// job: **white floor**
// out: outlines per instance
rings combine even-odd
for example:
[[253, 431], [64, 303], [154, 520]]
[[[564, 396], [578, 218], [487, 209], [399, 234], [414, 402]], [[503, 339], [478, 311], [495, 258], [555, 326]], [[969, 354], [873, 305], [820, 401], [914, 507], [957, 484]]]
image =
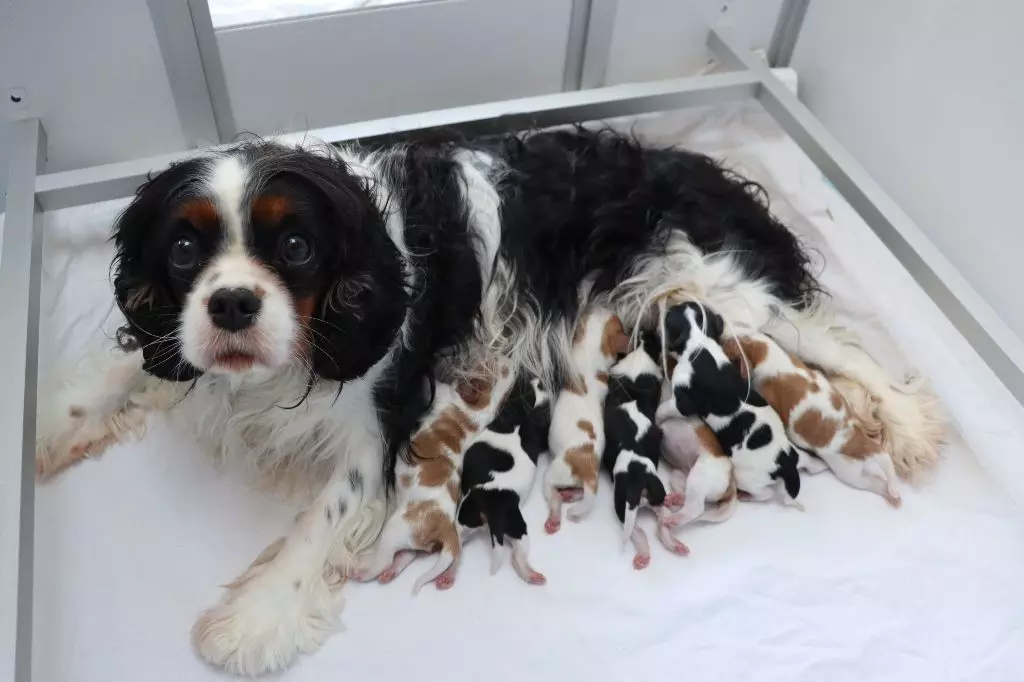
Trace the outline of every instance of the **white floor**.
[[291, 19], [318, 14], [338, 12], [423, 1], [425, 0], [208, 0], [214, 28], [223, 28], [245, 24], [285, 19]]
[[[873, 353], [895, 373], [917, 366], [930, 374], [960, 428], [936, 471], [904, 494], [904, 508], [894, 511], [876, 496], [848, 489], [826, 474], [805, 480], [805, 514], [773, 505], [744, 505], [729, 523], [684, 530], [693, 555], [680, 560], [655, 545], [651, 568], [636, 573], [620, 545], [606, 485], [592, 519], [549, 538], [540, 531], [545, 510], [537, 492], [525, 511], [533, 533], [533, 563], [550, 578], [547, 587], [527, 587], [507, 567], [491, 578], [484, 542], [470, 543], [454, 589], [411, 596], [412, 578], [426, 567], [417, 563], [393, 585], [348, 585], [343, 630], [279, 679], [376, 681], [615, 682], [649, 675], [689, 681], [718, 680], [799, 681], [1020, 680], [1024, 664], [1024, 535], [1020, 513], [1024, 476], [1020, 410], [959, 359], [957, 340], [881, 244], [827, 185], [802, 154], [754, 106], [651, 118], [637, 128], [718, 155], [770, 186], [774, 208], [828, 264], [822, 277], [843, 320], [866, 335]], [[194, 616], [293, 518], [294, 507], [248, 489], [229, 472], [218, 474], [188, 436], [157, 418], [144, 442], [117, 448], [37, 492], [34, 678], [43, 682], [220, 680], [223, 676], [196, 660], [187, 638]], [[44, 365], [75, 355], [94, 340], [110, 307], [106, 234], [118, 206], [109, 204], [49, 215], [44, 290]]]

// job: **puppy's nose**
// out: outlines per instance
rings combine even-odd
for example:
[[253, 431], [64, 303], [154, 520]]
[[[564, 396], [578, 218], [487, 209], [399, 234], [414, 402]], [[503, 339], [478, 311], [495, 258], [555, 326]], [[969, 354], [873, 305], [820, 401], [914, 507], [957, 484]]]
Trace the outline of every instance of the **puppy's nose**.
[[211, 295], [208, 304], [208, 313], [214, 325], [218, 327], [232, 332], [241, 330], [250, 326], [261, 308], [261, 302], [251, 290], [244, 288], [220, 288]]

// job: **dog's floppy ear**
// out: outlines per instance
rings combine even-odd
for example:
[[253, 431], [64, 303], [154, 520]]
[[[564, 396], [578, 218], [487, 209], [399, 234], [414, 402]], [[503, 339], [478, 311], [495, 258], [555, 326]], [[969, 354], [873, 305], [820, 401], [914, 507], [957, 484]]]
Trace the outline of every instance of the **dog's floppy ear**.
[[342, 382], [361, 376], [389, 350], [403, 321], [408, 294], [405, 290], [402, 258], [388, 236], [384, 217], [372, 199], [373, 188], [350, 170], [342, 159], [328, 152], [319, 153], [277, 145], [262, 145], [259, 157], [253, 159], [253, 174], [264, 178], [267, 183], [279, 178], [301, 186], [313, 194], [317, 213], [316, 242], [321, 252], [321, 268], [326, 277], [310, 306], [312, 315], [308, 321], [313, 373], [319, 377]]
[[116, 253], [112, 266], [114, 290], [117, 303], [128, 323], [118, 331], [118, 344], [126, 351], [141, 349], [144, 358], [143, 370], [162, 379], [177, 381], [190, 381], [203, 373], [183, 359], [178, 334], [182, 305], [172, 292], [166, 268], [166, 253], [157, 233], [157, 227], [169, 218], [167, 213], [175, 199], [190, 190], [190, 186], [201, 179], [203, 160], [191, 160], [174, 165], [149, 180], [139, 188], [133, 201], [122, 213], [115, 224], [113, 237]]

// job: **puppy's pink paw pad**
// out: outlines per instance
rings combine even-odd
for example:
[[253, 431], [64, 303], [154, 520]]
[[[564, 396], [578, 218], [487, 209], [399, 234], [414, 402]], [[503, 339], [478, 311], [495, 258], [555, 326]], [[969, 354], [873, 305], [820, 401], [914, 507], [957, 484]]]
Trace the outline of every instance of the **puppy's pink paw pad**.
[[687, 545], [679, 541], [675, 541], [667, 545], [667, 549], [674, 554], [681, 556], [689, 555], [690, 551]]
[[454, 584], [454, 577], [442, 575], [436, 579], [435, 583], [437, 590], [446, 590], [451, 588]]
[[526, 582], [532, 585], [542, 585], [546, 584], [546, 577], [542, 574], [536, 571], [532, 571], [528, 576]]
[[684, 502], [684, 497], [682, 493], [674, 492], [666, 495], [664, 502], [664, 505], [671, 508], [677, 508], [682, 506]]
[[639, 555], [639, 554], [634, 557], [633, 561], [633, 565], [634, 569], [639, 570], [645, 569], [649, 566], [650, 562], [650, 555]]
[[381, 573], [378, 577], [378, 582], [382, 584], [387, 584], [394, 580], [397, 574], [393, 570], [388, 570]]
[[560, 529], [561, 523], [560, 519], [554, 518], [549, 517], [546, 521], [544, 527], [545, 531], [549, 534], [554, 534]]

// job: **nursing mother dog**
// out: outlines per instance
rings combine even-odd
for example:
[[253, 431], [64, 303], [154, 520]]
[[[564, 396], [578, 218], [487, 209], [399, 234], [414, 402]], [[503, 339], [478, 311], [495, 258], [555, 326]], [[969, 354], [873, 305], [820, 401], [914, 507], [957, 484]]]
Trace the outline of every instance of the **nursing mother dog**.
[[44, 479], [141, 431], [152, 412], [165, 412], [191, 427], [217, 460], [237, 464], [262, 484], [310, 483], [316, 491], [286, 537], [275, 540], [227, 586], [221, 600], [200, 614], [192, 635], [201, 658], [235, 673], [256, 674], [280, 670], [321, 645], [339, 625], [339, 580], [380, 533], [399, 458], [409, 457], [409, 440], [432, 403], [434, 380], [488, 382], [500, 358], [557, 394], [574, 373], [571, 357], [573, 331], [585, 308], [613, 310], [627, 331], [656, 329], [660, 304], [692, 299], [721, 314], [728, 329], [766, 331], [788, 351], [830, 375], [841, 375], [850, 404], [874, 404], [885, 448], [903, 474], [934, 461], [942, 430], [934, 401], [926, 389], [890, 378], [850, 336], [833, 326], [804, 251], [792, 233], [769, 213], [756, 186], [700, 154], [650, 147], [610, 131], [579, 128], [452, 143], [404, 144], [373, 149], [249, 142], [179, 162], [146, 181], [114, 226], [113, 286], [124, 321], [118, 352], [102, 353], [42, 395], [36, 471]]

